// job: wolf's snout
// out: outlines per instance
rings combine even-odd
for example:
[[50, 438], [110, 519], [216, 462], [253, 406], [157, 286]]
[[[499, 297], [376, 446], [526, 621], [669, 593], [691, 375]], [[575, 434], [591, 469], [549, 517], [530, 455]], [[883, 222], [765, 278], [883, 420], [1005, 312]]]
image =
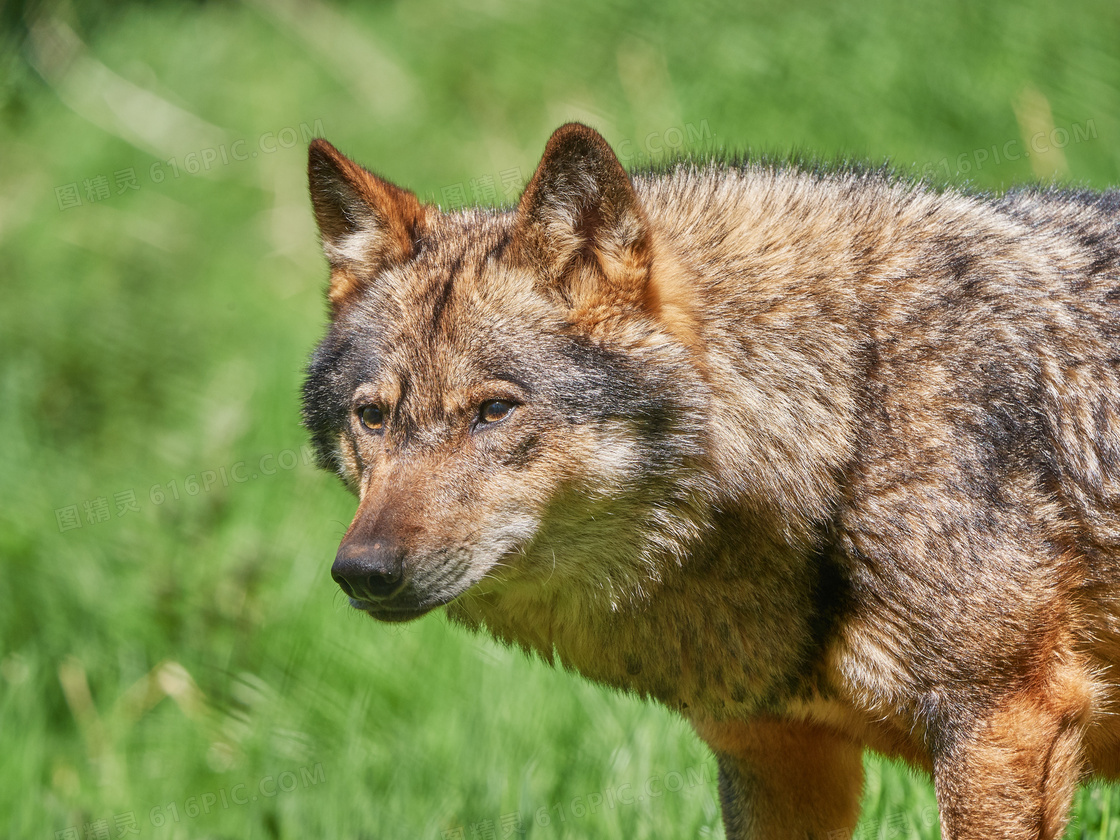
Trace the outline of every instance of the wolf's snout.
[[350, 598], [373, 602], [390, 598], [401, 589], [403, 581], [403, 551], [392, 542], [369, 542], [343, 543], [338, 552], [331, 571], [332, 578]]

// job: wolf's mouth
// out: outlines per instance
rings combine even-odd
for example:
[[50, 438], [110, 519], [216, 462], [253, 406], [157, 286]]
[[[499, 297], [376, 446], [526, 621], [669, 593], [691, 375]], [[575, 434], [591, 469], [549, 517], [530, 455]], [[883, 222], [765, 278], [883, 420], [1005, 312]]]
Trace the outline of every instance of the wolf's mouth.
[[400, 623], [411, 621], [451, 602], [473, 587], [483, 575], [471, 575], [465, 561], [432, 565], [419, 572], [402, 577], [398, 575], [392, 578], [384, 574], [371, 574], [366, 577], [359, 573], [347, 577], [335, 572], [339, 565], [337, 559], [331, 573], [348, 598], [351, 607], [364, 612], [381, 622]]
[[363, 611], [376, 620], [392, 623], [404, 623], [417, 619], [443, 604], [437, 603], [424, 606], [411, 605], [407, 606], [395, 605], [391, 603], [380, 603], [350, 598], [350, 604], [353, 608]]

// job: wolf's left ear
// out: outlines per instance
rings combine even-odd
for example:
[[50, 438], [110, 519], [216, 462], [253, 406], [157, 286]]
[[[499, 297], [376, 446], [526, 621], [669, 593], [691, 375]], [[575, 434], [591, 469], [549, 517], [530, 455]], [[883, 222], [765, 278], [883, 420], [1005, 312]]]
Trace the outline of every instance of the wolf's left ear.
[[558, 293], [572, 307], [588, 311], [603, 308], [616, 309], [619, 304], [641, 305], [646, 293], [651, 259], [650, 231], [629, 177], [607, 142], [597, 131], [577, 123], [569, 123], [556, 130], [546, 145], [543, 157], [519, 202], [514, 235], [514, 252], [533, 269], [546, 289]]
[[320, 138], [312, 141], [309, 148], [308, 174], [311, 198], [325, 254], [331, 266], [329, 298], [334, 315], [386, 268], [404, 262], [414, 255], [418, 238], [425, 218], [425, 208], [414, 194], [380, 178], [346, 157], [327, 141]]

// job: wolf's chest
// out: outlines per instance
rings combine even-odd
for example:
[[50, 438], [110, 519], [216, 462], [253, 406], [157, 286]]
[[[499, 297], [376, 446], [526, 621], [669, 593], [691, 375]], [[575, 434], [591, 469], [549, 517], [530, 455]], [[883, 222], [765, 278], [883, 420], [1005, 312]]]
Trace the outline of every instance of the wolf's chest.
[[734, 588], [698, 585], [664, 587], [643, 603], [598, 612], [573, 599], [530, 597], [507, 592], [503, 598], [462, 598], [449, 608], [450, 617], [475, 629], [484, 629], [497, 638], [605, 685], [656, 700], [675, 710], [702, 711], [715, 717], [755, 713], [780, 701], [797, 682], [805, 632], [791, 612], [782, 617], [775, 609], [748, 602]]

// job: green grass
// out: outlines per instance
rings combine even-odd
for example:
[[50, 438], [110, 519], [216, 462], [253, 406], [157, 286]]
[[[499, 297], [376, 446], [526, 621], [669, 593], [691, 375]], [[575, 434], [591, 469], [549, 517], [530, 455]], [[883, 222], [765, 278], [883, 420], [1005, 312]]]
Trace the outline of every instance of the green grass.
[[[469, 636], [435, 616], [405, 627], [379, 626], [350, 611], [328, 574], [332, 555], [355, 505], [334, 480], [304, 463], [297, 397], [304, 357], [322, 330], [325, 273], [304, 191], [304, 146], [314, 131], [388, 176], [445, 203], [492, 179], [498, 199], [530, 173], [549, 131], [569, 117], [593, 122], [632, 160], [678, 145], [864, 155], [995, 190], [1040, 173], [1096, 186], [1120, 182], [1120, 13], [1114, 3], [946, 3], [930, 9], [878, 2], [833, 5], [819, 0], [732, 12], [707, 4], [556, 4], [482, 0], [467, 12], [438, 1], [334, 7], [257, 2], [109, 7], [44, 4], [27, 13], [35, 39], [8, 6], [0, 65], [0, 828], [10, 838], [113, 836], [131, 820], [147, 838], [486, 837], [518, 814], [525, 836], [540, 838], [719, 836], [713, 760], [678, 718]], [[938, 836], [931, 785], [898, 766], [869, 757], [862, 836]], [[1072, 837], [1120, 838], [1120, 793], [1104, 786], [1079, 792]], [[1023, 155], [1035, 130], [1056, 141], [1034, 157]], [[102, 175], [110, 195], [91, 201], [86, 193]], [[64, 209], [69, 184], [83, 201]]]

